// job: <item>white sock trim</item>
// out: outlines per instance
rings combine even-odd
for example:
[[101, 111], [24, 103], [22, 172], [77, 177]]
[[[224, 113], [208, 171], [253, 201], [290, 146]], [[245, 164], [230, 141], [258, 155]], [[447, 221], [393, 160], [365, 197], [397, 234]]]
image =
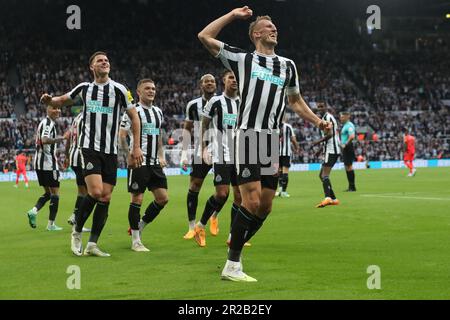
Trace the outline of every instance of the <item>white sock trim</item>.
[[140, 240], [139, 230], [131, 230], [132, 235], [132, 239], [133, 243], [141, 241]]
[[198, 223], [197, 221], [197, 226], [204, 229], [205, 228], [205, 224], [204, 226], [200, 221]]
[[227, 260], [226, 264], [228, 265], [226, 266], [233, 267], [240, 267], [240, 262], [230, 261], [232, 260]]

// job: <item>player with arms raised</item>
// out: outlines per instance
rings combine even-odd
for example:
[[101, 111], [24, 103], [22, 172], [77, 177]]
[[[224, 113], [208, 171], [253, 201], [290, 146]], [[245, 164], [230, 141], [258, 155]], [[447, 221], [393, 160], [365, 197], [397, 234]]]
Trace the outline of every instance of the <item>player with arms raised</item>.
[[109, 78], [110, 68], [109, 60], [105, 52], [97, 51], [89, 58], [89, 67], [94, 76], [94, 81], [90, 83], [84, 82], [78, 85], [67, 94], [57, 97], [53, 97], [45, 93], [40, 100], [45, 104], [56, 107], [60, 107], [72, 105], [77, 96], [81, 97], [83, 104], [82, 130], [79, 139], [79, 147], [81, 151], [82, 166], [88, 193], [81, 202], [76, 220], [76, 225], [72, 233], [71, 246], [72, 252], [78, 256], [82, 255], [82, 229], [95, 206], [92, 228], [89, 241], [84, 252], [85, 255], [93, 255], [103, 257], [110, 257], [108, 253], [103, 252], [97, 247], [97, 242], [107, 220], [111, 195], [117, 179], [117, 158], [120, 115], [121, 108], [125, 108], [132, 123], [133, 136], [135, 143], [131, 153], [136, 166], [140, 166], [143, 160], [142, 152], [140, 148], [140, 125], [138, 115], [130, 100], [126, 87]]

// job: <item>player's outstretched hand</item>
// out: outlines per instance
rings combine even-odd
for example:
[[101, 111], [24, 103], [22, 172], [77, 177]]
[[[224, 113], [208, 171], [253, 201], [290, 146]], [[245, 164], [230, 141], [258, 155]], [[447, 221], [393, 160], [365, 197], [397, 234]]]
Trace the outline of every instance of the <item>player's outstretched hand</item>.
[[244, 20], [250, 18], [253, 14], [253, 12], [248, 6], [244, 6], [244, 7], [233, 9], [235, 10], [232, 10], [233, 15], [235, 18], [242, 19]]
[[46, 93], [45, 93], [41, 96], [40, 101], [40, 102], [46, 105], [50, 104], [52, 100], [52, 96]]

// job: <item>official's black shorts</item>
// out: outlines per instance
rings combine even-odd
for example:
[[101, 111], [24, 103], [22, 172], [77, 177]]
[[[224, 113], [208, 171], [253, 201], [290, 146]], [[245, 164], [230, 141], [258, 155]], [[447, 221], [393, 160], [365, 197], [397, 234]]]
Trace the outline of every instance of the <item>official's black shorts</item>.
[[74, 172], [76, 176], [76, 180], [77, 186], [86, 186], [86, 184], [84, 178], [83, 171], [82, 167], [75, 166], [71, 166], [71, 167]]
[[83, 172], [84, 177], [93, 174], [101, 174], [103, 183], [107, 183], [111, 185], [116, 185], [117, 177], [117, 155], [111, 154], [107, 154], [100, 152], [84, 148], [82, 148], [81, 151], [82, 158]]
[[191, 178], [192, 177], [203, 179], [205, 178], [211, 169], [213, 165], [209, 165], [203, 162], [200, 164], [193, 164], [192, 166], [192, 170], [190, 174]]
[[273, 190], [277, 189], [279, 174], [279, 134], [268, 134], [257, 132], [251, 129], [240, 129], [236, 131], [235, 144], [236, 165], [238, 177], [237, 179], [238, 185], [240, 185], [251, 182], [260, 181], [262, 188], [268, 188]]
[[350, 144], [342, 151], [343, 157], [343, 161], [345, 166], [348, 166], [353, 164], [353, 163], [356, 159], [354, 148], [352, 144]]
[[53, 170], [49, 171], [45, 170], [36, 170], [36, 172], [38, 179], [39, 185], [45, 187], [50, 187], [55, 188], [60, 186], [60, 182], [59, 181], [60, 175], [58, 170]]
[[160, 165], [154, 165], [152, 166], [143, 166], [139, 168], [133, 169], [128, 169], [127, 182], [128, 180], [128, 192], [133, 193], [144, 193], [146, 189], [151, 191], [160, 188], [167, 189], [168, 187], [166, 175]]
[[339, 157], [339, 154], [334, 154], [326, 153], [324, 156], [324, 161], [322, 165], [328, 167], [333, 167], [337, 161]]
[[289, 156], [280, 156], [280, 165], [279, 163], [280, 168], [285, 167], [290, 168], [291, 164], [291, 157]]
[[223, 185], [228, 185], [231, 183], [232, 186], [237, 186], [237, 181], [236, 166], [233, 164], [223, 164], [215, 163], [214, 166], [214, 186]]

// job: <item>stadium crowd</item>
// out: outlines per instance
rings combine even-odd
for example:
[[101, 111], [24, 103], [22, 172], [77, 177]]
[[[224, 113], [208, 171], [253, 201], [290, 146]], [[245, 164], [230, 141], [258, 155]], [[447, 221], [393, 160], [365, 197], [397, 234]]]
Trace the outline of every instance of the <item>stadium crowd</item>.
[[0, 118], [13, 118], [16, 116], [14, 110], [14, 89], [6, 83], [7, 77], [7, 67], [6, 69], [7, 61], [2, 58], [0, 62]]

